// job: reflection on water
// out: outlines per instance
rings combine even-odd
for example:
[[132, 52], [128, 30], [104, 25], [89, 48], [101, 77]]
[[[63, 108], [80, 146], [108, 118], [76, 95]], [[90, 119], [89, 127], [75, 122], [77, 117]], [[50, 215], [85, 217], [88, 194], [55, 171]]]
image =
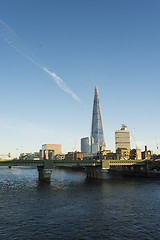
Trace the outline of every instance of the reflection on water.
[[160, 229], [159, 220], [160, 212], [159, 208], [160, 198], [160, 180], [141, 178], [119, 178], [115, 176], [106, 180], [93, 180], [87, 179], [84, 172], [76, 172], [69, 170], [61, 170], [55, 169], [52, 174], [51, 183], [39, 183], [37, 169], [31, 168], [20, 168], [16, 167], [11, 169], [5, 168], [0, 168], [0, 211], [1, 215], [0, 222], [0, 239], [14, 239], [18, 240], [29, 239], [105, 239], [155, 239], [159, 240], [159, 235]]

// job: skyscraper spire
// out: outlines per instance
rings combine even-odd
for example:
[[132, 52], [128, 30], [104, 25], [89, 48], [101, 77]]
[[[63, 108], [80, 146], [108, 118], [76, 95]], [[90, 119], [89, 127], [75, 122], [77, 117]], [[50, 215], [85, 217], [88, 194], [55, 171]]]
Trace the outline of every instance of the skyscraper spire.
[[94, 92], [94, 100], [93, 107], [92, 122], [91, 137], [95, 138], [94, 139], [94, 144], [97, 144], [99, 148], [100, 147], [104, 147], [106, 146], [105, 143], [103, 130], [102, 119], [100, 105], [98, 89], [98, 86], [96, 86]]

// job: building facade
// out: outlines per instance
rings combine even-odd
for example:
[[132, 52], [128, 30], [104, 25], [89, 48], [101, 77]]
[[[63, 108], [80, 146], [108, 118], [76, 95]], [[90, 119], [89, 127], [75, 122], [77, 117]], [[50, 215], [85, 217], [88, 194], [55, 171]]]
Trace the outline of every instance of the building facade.
[[145, 151], [142, 152], [142, 159], [150, 160], [152, 155], [153, 155], [153, 152], [149, 150], [147, 150], [147, 146], [145, 146]]
[[54, 157], [55, 160], [65, 160], [65, 154], [56, 154]]
[[125, 149], [129, 150], [130, 148], [130, 133], [127, 127], [127, 125], [123, 124], [121, 130], [119, 130], [115, 131], [115, 152], [118, 148], [121, 149]]
[[130, 152], [130, 159], [134, 160], [138, 160], [142, 159], [142, 156], [141, 149], [132, 149]]
[[61, 154], [61, 144], [43, 144], [42, 147], [42, 159], [53, 160], [54, 156], [58, 154]]
[[119, 147], [116, 151], [118, 161], [119, 160], [129, 160], [130, 158], [130, 149], [125, 149], [121, 148], [121, 150]]
[[66, 154], [65, 155], [65, 160], [83, 160], [83, 152], [80, 152], [77, 151], [73, 152], [69, 152]]
[[85, 138], [81, 138], [81, 152], [88, 153], [92, 152], [91, 151], [91, 138], [89, 137], [83, 137]]
[[[105, 148], [106, 146], [104, 138], [103, 128], [101, 112], [99, 96], [98, 89], [97, 85], [95, 88], [94, 95], [93, 111], [92, 116], [92, 120], [91, 135], [91, 139], [93, 139], [95, 143], [91, 142], [91, 152], [93, 151], [92, 148], [92, 144], [96, 145], [97, 150], [100, 150], [100, 147], [104, 147]], [[94, 150], [95, 152], [95, 148], [94, 146]]]

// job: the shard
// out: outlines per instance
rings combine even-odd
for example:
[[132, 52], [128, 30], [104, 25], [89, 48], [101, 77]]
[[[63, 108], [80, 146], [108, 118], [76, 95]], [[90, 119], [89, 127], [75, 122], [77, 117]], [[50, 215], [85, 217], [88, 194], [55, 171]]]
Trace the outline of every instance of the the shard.
[[101, 148], [99, 147], [104, 147], [106, 146], [104, 138], [103, 128], [101, 112], [99, 96], [98, 89], [98, 88], [96, 85], [94, 92], [94, 99], [93, 108], [92, 121], [91, 138], [92, 139], [93, 137], [94, 141], [94, 144], [97, 144], [99, 150]]

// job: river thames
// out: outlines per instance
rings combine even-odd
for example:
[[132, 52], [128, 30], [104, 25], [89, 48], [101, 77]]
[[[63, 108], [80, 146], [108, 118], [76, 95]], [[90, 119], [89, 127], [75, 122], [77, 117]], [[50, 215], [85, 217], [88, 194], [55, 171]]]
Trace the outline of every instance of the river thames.
[[83, 240], [100, 239], [111, 239], [115, 240], [136, 239], [149, 239], [160, 240], [160, 180], [141, 178], [126, 178], [112, 177], [107, 180], [93, 180], [87, 179], [85, 173], [76, 171], [57, 169], [53, 171], [50, 184], [38, 183], [38, 174], [37, 169], [31, 168], [20, 168], [16, 167], [11, 169], [5, 168], [0, 168], [0, 240], [8, 240], [12, 239], [19, 240], [34, 239], [32, 240], [69, 239], [79, 239]]

